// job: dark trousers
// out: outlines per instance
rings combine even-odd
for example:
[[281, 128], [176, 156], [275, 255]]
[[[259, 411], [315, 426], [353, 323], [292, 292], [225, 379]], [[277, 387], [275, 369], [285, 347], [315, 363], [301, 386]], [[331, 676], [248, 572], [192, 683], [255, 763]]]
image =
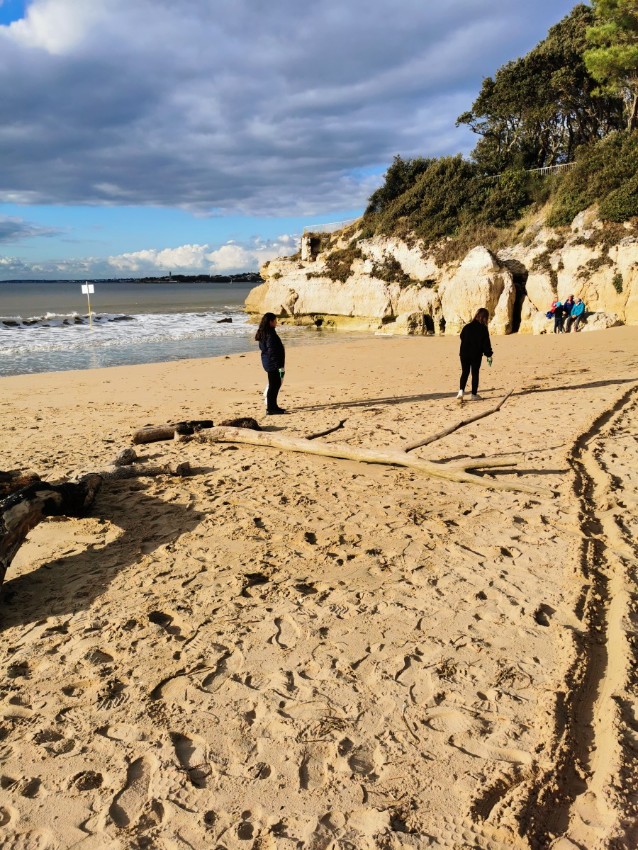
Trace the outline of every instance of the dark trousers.
[[271, 412], [278, 409], [277, 397], [282, 384], [282, 380], [279, 373], [279, 369], [268, 372], [267, 410]]
[[472, 394], [476, 395], [478, 391], [479, 381], [479, 375], [482, 357], [477, 358], [479, 359], [467, 359], [461, 358], [461, 363], [462, 369], [460, 381], [460, 389], [464, 391], [471, 371], [472, 376], [471, 387]]
[[555, 315], [554, 318], [554, 333], [564, 333], [563, 323], [564, 319], [562, 315], [561, 316]]

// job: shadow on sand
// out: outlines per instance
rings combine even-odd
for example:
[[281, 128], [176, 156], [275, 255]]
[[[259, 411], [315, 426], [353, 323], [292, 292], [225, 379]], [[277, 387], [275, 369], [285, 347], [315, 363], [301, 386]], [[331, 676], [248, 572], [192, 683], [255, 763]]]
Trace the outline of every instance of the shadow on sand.
[[[204, 516], [184, 506], [149, 496], [136, 487], [105, 482], [88, 517], [109, 523], [122, 531], [118, 537], [105, 545], [89, 544], [84, 551], [65, 557], [57, 557], [33, 570], [11, 579], [11, 566], [0, 594], [0, 629], [43, 621], [49, 617], [74, 614], [85, 609], [107, 589], [112, 579], [121, 571], [136, 564], [144, 557], [159, 547], [175, 542], [183, 533], [194, 530]], [[74, 543], [71, 535], [68, 543]]]

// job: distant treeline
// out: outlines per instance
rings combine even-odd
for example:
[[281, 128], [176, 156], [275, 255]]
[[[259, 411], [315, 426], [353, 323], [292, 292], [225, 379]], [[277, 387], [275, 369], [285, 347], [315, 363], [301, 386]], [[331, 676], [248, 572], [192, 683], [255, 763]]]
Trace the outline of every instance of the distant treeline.
[[149, 283], [245, 283], [259, 283], [263, 281], [257, 272], [246, 272], [230, 276], [228, 275], [212, 275], [204, 274], [194, 275], [172, 274], [168, 276], [160, 277], [148, 277], [129, 279], [134, 282]]

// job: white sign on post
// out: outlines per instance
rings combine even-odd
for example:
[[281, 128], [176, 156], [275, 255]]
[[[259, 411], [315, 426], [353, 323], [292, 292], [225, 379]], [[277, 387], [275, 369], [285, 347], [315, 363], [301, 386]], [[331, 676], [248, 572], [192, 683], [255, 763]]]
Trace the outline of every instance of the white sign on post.
[[82, 293], [87, 295], [89, 323], [92, 329], [92, 316], [90, 302], [90, 294], [94, 294], [94, 285], [87, 282], [81, 286]]

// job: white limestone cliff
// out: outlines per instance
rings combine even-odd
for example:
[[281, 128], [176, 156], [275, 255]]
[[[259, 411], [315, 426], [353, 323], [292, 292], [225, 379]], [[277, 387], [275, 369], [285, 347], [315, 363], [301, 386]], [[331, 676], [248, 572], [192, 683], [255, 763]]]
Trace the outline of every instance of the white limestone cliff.
[[[304, 237], [299, 257], [274, 259], [260, 270], [264, 283], [249, 292], [245, 310], [256, 317], [270, 310], [287, 322], [376, 330], [386, 333], [419, 334], [444, 330], [456, 334], [481, 306], [490, 310], [490, 331], [499, 335], [513, 332], [542, 333], [552, 330], [545, 314], [554, 296], [563, 299], [572, 294], [585, 300], [589, 315], [584, 330], [622, 324], [638, 324], [638, 229], [630, 223], [605, 229], [592, 210], [578, 215], [569, 230], [555, 231], [540, 226], [525, 232], [520, 242], [494, 254], [484, 246], [475, 246], [461, 261], [438, 263], [436, 251], [426, 251], [419, 242], [382, 237], [357, 240], [356, 230], [333, 235], [327, 248], [311, 235]], [[339, 275], [346, 280], [335, 280], [334, 259], [342, 259]]]

